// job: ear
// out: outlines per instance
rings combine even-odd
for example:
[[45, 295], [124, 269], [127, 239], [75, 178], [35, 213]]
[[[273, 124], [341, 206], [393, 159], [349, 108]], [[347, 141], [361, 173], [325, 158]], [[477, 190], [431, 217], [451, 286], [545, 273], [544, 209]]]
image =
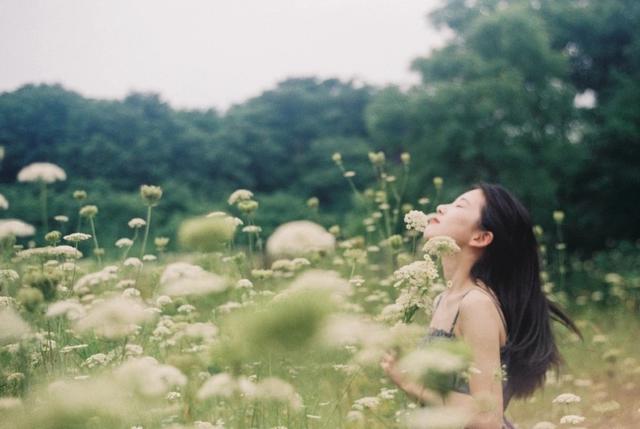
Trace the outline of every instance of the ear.
[[485, 230], [480, 230], [473, 235], [470, 241], [470, 246], [480, 248], [488, 246], [492, 242], [493, 238], [493, 232]]

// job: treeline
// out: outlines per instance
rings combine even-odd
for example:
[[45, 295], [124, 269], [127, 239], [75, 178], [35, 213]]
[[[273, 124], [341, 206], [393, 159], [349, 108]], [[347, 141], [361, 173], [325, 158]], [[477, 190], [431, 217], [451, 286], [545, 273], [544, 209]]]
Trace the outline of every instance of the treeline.
[[[225, 197], [236, 188], [252, 189], [261, 204], [257, 217], [267, 232], [279, 222], [305, 217], [327, 224], [342, 222], [343, 213], [351, 208], [351, 191], [330, 156], [341, 151], [347, 169], [356, 171], [355, 183], [364, 187], [373, 175], [366, 152], [383, 150], [389, 163], [400, 164], [399, 154], [407, 150], [412, 156], [407, 202], [433, 195], [432, 177], [445, 177], [445, 200], [479, 180], [500, 182], [520, 196], [532, 212], [535, 222], [552, 231], [552, 210], [566, 211], [565, 231], [570, 248], [588, 253], [622, 240], [636, 241], [640, 236], [640, 207], [635, 200], [640, 189], [640, 4], [632, 0], [583, 1], [450, 0], [428, 17], [436, 25], [452, 28], [456, 35], [445, 47], [410, 63], [413, 70], [421, 75], [421, 84], [404, 91], [392, 86], [380, 88], [332, 79], [300, 78], [284, 80], [277, 87], [221, 113], [214, 110], [174, 110], [156, 94], [134, 93], [119, 101], [90, 100], [56, 85], [28, 85], [0, 96], [0, 144], [7, 150], [0, 172], [3, 193], [11, 203], [9, 215], [38, 224], [37, 191], [32, 185], [14, 183], [18, 170], [33, 161], [50, 161], [66, 169], [70, 180], [53, 186], [51, 214], [71, 214], [73, 189], [86, 189], [101, 211], [97, 219], [110, 239], [127, 233], [126, 220], [143, 212], [136, 195], [139, 184], [158, 184], [166, 190], [158, 211], [159, 232], [172, 233], [183, 216], [225, 208]], [[306, 207], [305, 200], [315, 195], [320, 201], [319, 214]], [[590, 96], [596, 97], [594, 106], [573, 102]]]

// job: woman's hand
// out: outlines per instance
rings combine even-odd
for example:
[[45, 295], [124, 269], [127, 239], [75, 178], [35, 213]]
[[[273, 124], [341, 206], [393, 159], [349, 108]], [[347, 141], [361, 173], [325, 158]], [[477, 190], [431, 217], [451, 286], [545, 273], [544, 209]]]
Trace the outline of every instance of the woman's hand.
[[380, 365], [389, 378], [396, 384], [400, 386], [402, 383], [400, 372], [397, 367], [397, 362], [395, 354], [391, 352], [386, 352], [383, 356], [380, 362]]

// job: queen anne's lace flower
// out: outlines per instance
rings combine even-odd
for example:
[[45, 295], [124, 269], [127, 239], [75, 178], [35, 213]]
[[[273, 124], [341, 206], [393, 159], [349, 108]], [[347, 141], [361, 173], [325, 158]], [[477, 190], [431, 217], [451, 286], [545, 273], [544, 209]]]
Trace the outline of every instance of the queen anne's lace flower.
[[395, 271], [394, 275], [397, 281], [394, 285], [394, 287], [399, 287], [402, 283], [406, 283], [411, 286], [422, 287], [427, 287], [431, 281], [435, 280], [438, 276], [437, 268], [434, 262], [428, 256], [423, 260], [414, 262], [404, 266]]
[[428, 240], [426, 244], [423, 247], [423, 251], [428, 254], [434, 256], [441, 256], [456, 253], [460, 251], [460, 248], [457, 244], [453, 238], [446, 236], [437, 236]]
[[145, 311], [145, 308], [138, 300], [125, 297], [116, 297], [99, 303], [89, 310], [86, 316], [76, 321], [75, 328], [78, 332], [85, 332], [92, 331], [99, 336], [111, 339], [121, 338], [131, 334], [137, 330], [137, 324], [144, 322], [150, 318], [151, 314]]
[[133, 241], [131, 239], [127, 238], [119, 238], [115, 243], [116, 247], [121, 248], [130, 247], [133, 245]]
[[334, 249], [335, 245], [335, 237], [327, 231], [322, 226], [310, 221], [303, 220], [299, 221], [294, 221], [283, 224], [278, 227], [269, 238], [266, 245], [267, 252], [272, 256], [304, 256], [309, 253], [315, 251], [330, 251]]
[[128, 222], [128, 226], [133, 229], [140, 228], [144, 227], [146, 225], [146, 221], [144, 219], [136, 217], [137, 218], [133, 218]]
[[404, 220], [408, 230], [417, 230], [415, 231], [423, 232], [430, 218], [432, 218], [435, 214], [430, 214], [428, 215], [421, 211], [417, 210], [412, 210], [405, 214]]
[[78, 232], [70, 234], [64, 236], [63, 238], [67, 241], [75, 243], [87, 240], [93, 237], [89, 234], [82, 233]]
[[554, 398], [552, 402], [553, 403], [559, 403], [564, 404], [580, 402], [581, 400], [580, 396], [576, 395], [572, 393], [562, 393]]
[[30, 236], [35, 234], [35, 228], [31, 225], [17, 219], [2, 219], [0, 222], [0, 239], [11, 235], [17, 237]]
[[232, 193], [228, 199], [228, 204], [231, 205], [235, 205], [237, 202], [250, 200], [253, 196], [253, 194], [251, 191], [244, 189], [238, 189]]
[[56, 181], [62, 181], [66, 180], [66, 174], [64, 170], [55, 164], [43, 162], [37, 162], [29, 165], [20, 170], [17, 177], [19, 182], [34, 182], [41, 181], [47, 183], [52, 183]]

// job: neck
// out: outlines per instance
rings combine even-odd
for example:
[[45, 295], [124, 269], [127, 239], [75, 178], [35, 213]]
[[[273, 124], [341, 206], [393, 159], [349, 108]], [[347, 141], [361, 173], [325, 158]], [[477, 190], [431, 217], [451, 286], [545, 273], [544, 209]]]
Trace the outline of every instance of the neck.
[[472, 281], [470, 274], [471, 269], [477, 258], [476, 256], [471, 254], [465, 247], [459, 252], [452, 255], [447, 255], [442, 258], [443, 272], [446, 283], [451, 282], [450, 291], [456, 293], [468, 289]]

